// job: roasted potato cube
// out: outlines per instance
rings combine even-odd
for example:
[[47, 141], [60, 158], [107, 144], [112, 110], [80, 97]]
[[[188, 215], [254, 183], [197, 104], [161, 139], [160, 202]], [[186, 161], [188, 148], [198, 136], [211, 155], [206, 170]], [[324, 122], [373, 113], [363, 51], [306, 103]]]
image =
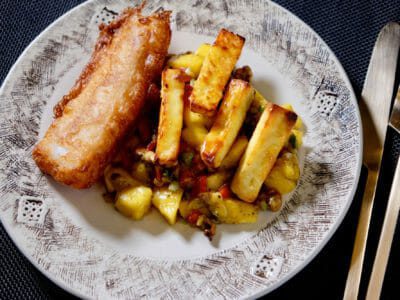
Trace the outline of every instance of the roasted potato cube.
[[179, 212], [181, 216], [185, 219], [186, 219], [193, 210], [197, 210], [201, 212], [203, 214], [208, 216], [210, 213], [208, 209], [206, 204], [201, 199], [197, 198], [194, 199], [186, 201], [181, 201], [179, 208]]
[[246, 136], [239, 136], [234, 143], [228, 153], [223, 160], [220, 166], [220, 168], [224, 169], [228, 169], [233, 168], [237, 166], [248, 144], [248, 140]]
[[256, 199], [261, 187], [267, 176], [270, 172], [280, 152], [287, 141], [297, 118], [296, 114], [277, 105], [269, 103], [263, 112], [259, 120], [243, 156], [242, 157], [231, 184], [232, 191], [241, 199], [248, 202], [252, 202]]
[[115, 205], [116, 209], [124, 215], [133, 219], [138, 220], [142, 219], [145, 214], [149, 211], [151, 204], [152, 195], [152, 191], [149, 187], [141, 186], [137, 186], [133, 187], [129, 187], [124, 189], [117, 194], [116, 202]]
[[195, 54], [203, 58], [204, 59], [208, 54], [212, 46], [209, 44], [205, 43], [201, 45], [200, 45], [196, 51]]
[[186, 219], [189, 214], [190, 214], [189, 205], [190, 201], [181, 201], [180, 206], [179, 204], [179, 209], [178, 209], [180, 214], [182, 218]]
[[194, 126], [184, 128], [182, 132], [182, 139], [192, 147], [198, 150], [200, 150], [201, 146], [203, 143], [208, 133], [207, 129], [205, 128], [206, 127], [193, 125]]
[[274, 189], [283, 195], [292, 191], [296, 186], [298, 180], [300, 176], [300, 172], [298, 160], [296, 155], [289, 152], [285, 152], [282, 156], [278, 158], [274, 166], [265, 181], [265, 185], [270, 188]]
[[158, 130], [157, 138], [156, 155], [158, 162], [162, 165], [171, 166], [177, 163], [181, 134], [183, 124], [184, 92], [185, 83], [188, 79], [186, 74], [182, 70], [174, 69], [165, 69], [162, 74], [162, 85], [161, 96], [162, 98], [160, 110]]
[[284, 174], [277, 170], [272, 169], [265, 181], [266, 186], [274, 189], [283, 195], [290, 192], [295, 189], [296, 185], [296, 181], [291, 180], [285, 177]]
[[217, 191], [228, 179], [230, 176], [229, 172], [224, 171], [221, 171], [217, 172], [207, 176], [207, 188], [213, 191]]
[[213, 193], [206, 193], [201, 195], [201, 199], [206, 203], [211, 213], [217, 218], [219, 222], [229, 224], [254, 223], [257, 221], [258, 215], [258, 210], [257, 206], [238, 200], [229, 198], [224, 200], [219, 192], [215, 192]]
[[201, 148], [201, 157], [205, 164], [212, 168], [218, 168], [234, 142], [246, 116], [246, 113], [253, 99], [254, 94], [254, 90], [248, 82], [237, 79], [232, 79], [225, 94], [224, 99], [219, 109], [214, 123]]
[[179, 188], [175, 189], [165, 188], [161, 188], [155, 189], [153, 194], [152, 201], [153, 205], [157, 208], [167, 221], [168, 223], [172, 225], [176, 223], [176, 219], [178, 210], [183, 194], [183, 190]]
[[183, 54], [175, 56], [174, 56], [168, 61], [168, 65], [174, 68], [187, 70], [188, 69], [190, 74], [195, 78], [197, 78], [199, 74], [204, 58], [195, 54], [191, 53], [187, 53], [189, 54]]
[[198, 78], [194, 84], [193, 91], [190, 97], [191, 107], [191, 111], [202, 113], [209, 115], [213, 115], [223, 94], [224, 88], [239, 57], [245, 40], [240, 36], [223, 29], [219, 33], [215, 42], [205, 58]]

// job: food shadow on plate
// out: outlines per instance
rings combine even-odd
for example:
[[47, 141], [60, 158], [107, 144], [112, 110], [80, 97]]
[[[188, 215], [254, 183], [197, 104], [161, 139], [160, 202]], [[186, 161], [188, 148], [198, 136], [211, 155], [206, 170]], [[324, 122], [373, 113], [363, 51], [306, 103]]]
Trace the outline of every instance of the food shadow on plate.
[[55, 209], [65, 209], [68, 217], [72, 218], [81, 225], [89, 224], [97, 230], [113, 236], [122, 238], [131, 234], [131, 231], [138, 227], [137, 224], [143, 223], [140, 229], [154, 235], [159, 235], [167, 230], [168, 226], [149, 226], [149, 220], [145, 220], [151, 215], [155, 215], [153, 212], [143, 218], [144, 222], [136, 222], [122, 215], [116, 211], [111, 203], [107, 203], [102, 196], [105, 192], [103, 188], [99, 183], [89, 189], [81, 190], [71, 189], [70, 187], [64, 186], [47, 177], [49, 184], [57, 195], [60, 206]]
[[286, 207], [283, 210], [284, 215], [295, 214], [298, 209], [303, 210], [307, 207], [311, 207], [314, 217], [323, 216], [327, 219], [327, 214], [336, 212], [327, 211], [326, 208], [327, 202], [332, 196], [332, 190], [340, 193], [340, 189], [339, 185], [336, 189], [327, 186], [336, 182], [341, 182], [335, 177], [340, 176], [333, 167], [333, 163], [317, 155], [313, 154], [309, 155], [311, 153], [311, 149], [307, 147], [304, 147], [303, 152], [304, 154], [303, 159], [300, 163], [302, 172], [296, 189], [290, 197], [290, 201]]
[[257, 223], [241, 224], [218, 224], [216, 233], [211, 242], [211, 245], [215, 247], [215, 248], [219, 248], [219, 245], [223, 236], [227, 234], [232, 234], [232, 235], [236, 234], [240, 232], [252, 232], [255, 234], [260, 230], [266, 227], [279, 213], [268, 212], [268, 219], [261, 219], [266, 216], [262, 213], [260, 213]]
[[[102, 195], [104, 192], [102, 185], [98, 184], [87, 190], [76, 190], [59, 184], [47, 176], [49, 184], [54, 191], [59, 204], [52, 209], [61, 209], [65, 211], [65, 215], [74, 220], [75, 223], [84, 227], [88, 226], [113, 237], [122, 239], [130, 235], [136, 231], [140, 231], [153, 236], [163, 235], [169, 230], [177, 233], [187, 241], [191, 241], [196, 235], [204, 235], [201, 231], [186, 224], [179, 219], [175, 225], [170, 225], [166, 222], [158, 211], [153, 206], [149, 213], [145, 215], [143, 219], [139, 221], [135, 221], [122, 215], [113, 208], [112, 204], [105, 201]], [[259, 216], [258, 222], [251, 224], [218, 224], [216, 233], [211, 242], [212, 247], [218, 248], [224, 235], [233, 235], [240, 232], [257, 232], [268, 225], [279, 213], [274, 214], [262, 212]], [[204, 236], [205, 241], [208, 238]]]

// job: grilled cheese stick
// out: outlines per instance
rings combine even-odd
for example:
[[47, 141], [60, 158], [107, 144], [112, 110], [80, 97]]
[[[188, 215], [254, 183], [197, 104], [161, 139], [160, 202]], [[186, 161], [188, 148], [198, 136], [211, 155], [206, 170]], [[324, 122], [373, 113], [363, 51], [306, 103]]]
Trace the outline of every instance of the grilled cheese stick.
[[245, 40], [243, 37], [222, 29], [219, 33], [213, 46], [212, 46], [204, 60], [199, 76], [194, 85], [193, 91], [190, 97], [191, 109], [192, 111], [205, 114], [210, 116], [213, 115], [223, 95], [224, 88], [230, 77], [236, 63], [241, 53]]
[[172, 166], [176, 164], [178, 158], [181, 133], [183, 122], [184, 97], [185, 87], [185, 82], [190, 81], [190, 78], [181, 69], [167, 69], [162, 72], [161, 106], [160, 110], [158, 131], [157, 138], [156, 154], [158, 162], [162, 165], [168, 166]]
[[246, 136], [239, 136], [236, 140], [223, 160], [220, 166], [220, 168], [225, 169], [229, 169], [237, 166], [239, 162], [241, 157], [245, 151], [245, 148], [246, 150], [248, 144], [248, 140]]
[[296, 114], [277, 105], [268, 103], [258, 122], [244, 154], [241, 159], [231, 184], [231, 190], [241, 199], [248, 202], [253, 202], [257, 197], [263, 183], [274, 165], [279, 154], [283, 147], [286, 143], [297, 118]]
[[161, 72], [167, 53], [170, 41], [171, 33], [169, 22], [171, 12], [163, 12], [149, 16], [143, 16], [140, 8], [127, 8], [119, 18], [107, 26], [102, 25], [100, 35], [89, 63], [82, 72], [76, 84], [54, 109], [56, 118], [47, 131], [44, 137], [36, 146], [32, 154], [35, 161], [41, 170], [60, 182], [76, 188], [88, 188], [97, 181], [103, 173], [106, 166], [110, 161], [118, 144], [130, 128], [143, 106], [149, 84]]
[[232, 79], [229, 84], [222, 103], [217, 114], [216, 119], [201, 148], [201, 158], [205, 164], [212, 168], [218, 168], [234, 142], [246, 116], [246, 113], [254, 97], [254, 90], [248, 82], [237, 79]]

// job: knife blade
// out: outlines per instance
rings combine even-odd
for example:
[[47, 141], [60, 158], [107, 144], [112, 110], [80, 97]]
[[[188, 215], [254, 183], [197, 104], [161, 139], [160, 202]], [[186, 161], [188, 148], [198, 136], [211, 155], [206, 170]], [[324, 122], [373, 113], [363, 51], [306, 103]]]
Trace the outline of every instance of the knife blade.
[[369, 227], [381, 162], [389, 115], [391, 100], [393, 92], [396, 68], [400, 42], [400, 33], [399, 24], [392, 22], [384, 26], [379, 34], [373, 50], [364, 85], [359, 105], [362, 119], [364, 140], [363, 145], [363, 163], [368, 171], [367, 181], [362, 201], [351, 261], [344, 294], [344, 299], [357, 299], [366, 246]]
[[395, 130], [396, 130], [399, 135], [400, 133], [400, 85], [399, 85], [393, 106], [391, 116], [389, 121], [389, 125]]
[[[382, 286], [387, 265], [394, 234], [400, 208], [400, 161], [398, 160], [386, 210], [381, 233], [370, 279], [368, 287], [366, 300], [379, 299], [381, 292]], [[400, 88], [399, 86], [397, 93], [391, 115], [389, 125], [396, 130], [399, 135], [400, 133]]]

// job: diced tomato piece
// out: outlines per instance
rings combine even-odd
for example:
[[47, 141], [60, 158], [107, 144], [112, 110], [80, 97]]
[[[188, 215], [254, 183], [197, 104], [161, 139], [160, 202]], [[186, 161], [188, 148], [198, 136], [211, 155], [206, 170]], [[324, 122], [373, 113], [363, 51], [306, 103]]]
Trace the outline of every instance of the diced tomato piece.
[[196, 225], [198, 219], [202, 214], [199, 210], [195, 209], [194, 211], [193, 209], [187, 217], [187, 222], [193, 225]]
[[198, 194], [202, 193], [207, 192], [207, 177], [203, 175], [199, 177], [198, 178], [196, 182], [193, 187], [191, 194], [192, 197], [196, 197]]
[[193, 158], [192, 161], [192, 167], [194, 172], [198, 173], [203, 171], [207, 168], [203, 161], [202, 161], [201, 157], [199, 153], [196, 153]]
[[155, 177], [157, 181], [161, 181], [162, 179], [162, 170], [160, 166], [158, 165], [156, 165], [155, 168]]
[[200, 175], [198, 182], [199, 189], [199, 193], [202, 193], [207, 192], [207, 176], [203, 176], [205, 175], [201, 176]]
[[190, 84], [186, 84], [185, 86], [184, 95], [184, 102], [185, 104], [189, 104], [189, 98], [192, 92], [193, 88]]
[[219, 192], [224, 199], [227, 198], [231, 198], [232, 196], [232, 194], [230, 188], [228, 184], [225, 184], [221, 186], [218, 191], [219, 191]]

